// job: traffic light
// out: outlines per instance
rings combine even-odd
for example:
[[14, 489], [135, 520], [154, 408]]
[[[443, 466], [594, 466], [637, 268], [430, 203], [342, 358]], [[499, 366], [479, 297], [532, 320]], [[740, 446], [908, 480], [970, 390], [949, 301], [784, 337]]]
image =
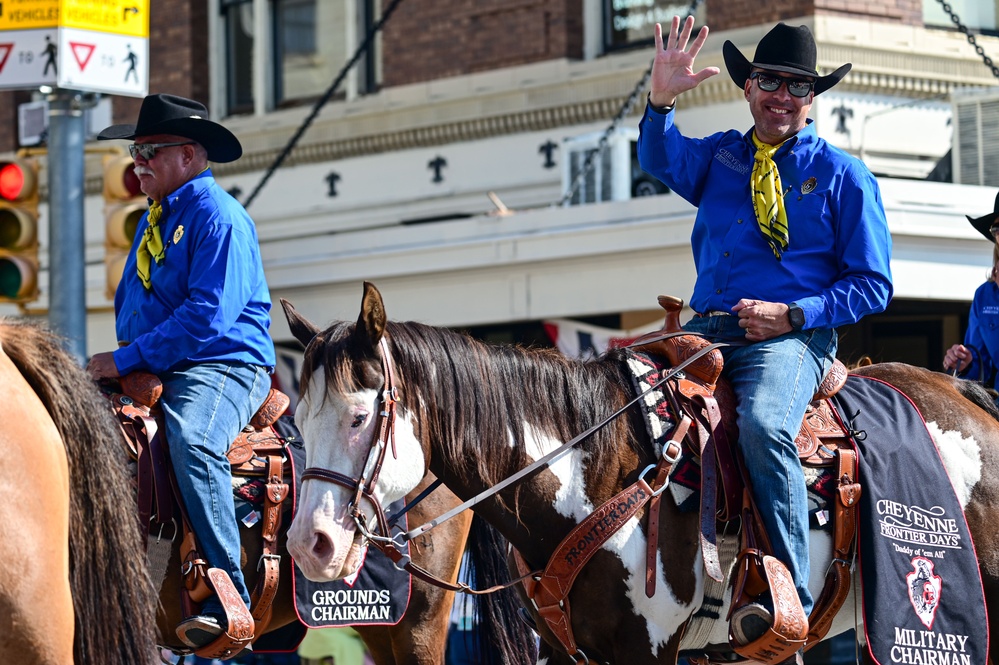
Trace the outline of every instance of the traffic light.
[[106, 233], [105, 246], [106, 290], [108, 299], [113, 299], [119, 281], [140, 220], [148, 207], [146, 197], [141, 194], [139, 179], [134, 172], [134, 163], [130, 157], [117, 154], [105, 155], [103, 160], [104, 208]]
[[32, 159], [14, 158], [0, 161], [0, 302], [26, 303], [38, 298], [38, 256], [38, 163]]

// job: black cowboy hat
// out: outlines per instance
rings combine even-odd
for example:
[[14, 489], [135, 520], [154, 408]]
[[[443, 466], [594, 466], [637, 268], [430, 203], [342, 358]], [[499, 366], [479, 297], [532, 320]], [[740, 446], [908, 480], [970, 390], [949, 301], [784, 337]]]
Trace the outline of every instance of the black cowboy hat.
[[137, 136], [147, 136], [159, 134], [170, 134], [190, 139], [202, 145], [206, 150], [210, 161], [220, 163], [236, 161], [242, 154], [242, 148], [238, 139], [225, 127], [208, 119], [208, 109], [199, 102], [169, 94], [156, 94], [145, 97], [141, 106], [137, 123], [113, 125], [98, 133], [98, 140], [133, 139]]
[[999, 194], [997, 194], [993, 212], [977, 218], [973, 218], [965, 215], [974, 228], [977, 230], [991, 242], [995, 242], [995, 238], [990, 231], [991, 227], [999, 222]]
[[813, 35], [807, 26], [792, 27], [783, 23], [779, 23], [759, 41], [753, 62], [749, 61], [730, 40], [723, 44], [723, 56], [731, 78], [742, 89], [752, 70], [756, 68], [808, 77], [815, 79], [814, 92], [817, 95], [834, 86], [851, 70], [853, 64], [847, 63], [826, 76], [819, 76], [816, 69], [817, 51]]

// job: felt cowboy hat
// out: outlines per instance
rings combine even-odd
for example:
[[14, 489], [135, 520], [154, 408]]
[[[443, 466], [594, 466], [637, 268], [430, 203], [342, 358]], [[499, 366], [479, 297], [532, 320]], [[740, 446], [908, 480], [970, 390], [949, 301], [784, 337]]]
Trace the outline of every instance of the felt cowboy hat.
[[965, 215], [974, 228], [977, 230], [991, 242], [995, 242], [995, 238], [989, 229], [999, 221], [999, 194], [997, 194], [993, 212], [977, 218]]
[[199, 102], [169, 94], [155, 94], [145, 97], [140, 109], [137, 123], [112, 125], [99, 133], [98, 140], [133, 139], [137, 136], [148, 136], [160, 134], [170, 134], [190, 139], [202, 145], [206, 150], [210, 161], [220, 163], [235, 161], [242, 155], [242, 148], [238, 139], [225, 127], [208, 119], [208, 109]]
[[814, 92], [817, 95], [834, 86], [851, 70], [853, 64], [847, 63], [826, 76], [819, 76], [816, 69], [817, 55], [816, 45], [811, 32], [807, 26], [792, 27], [780, 22], [759, 41], [753, 61], [749, 61], [730, 40], [723, 44], [723, 55], [730, 77], [742, 89], [753, 68], [798, 75], [815, 79]]

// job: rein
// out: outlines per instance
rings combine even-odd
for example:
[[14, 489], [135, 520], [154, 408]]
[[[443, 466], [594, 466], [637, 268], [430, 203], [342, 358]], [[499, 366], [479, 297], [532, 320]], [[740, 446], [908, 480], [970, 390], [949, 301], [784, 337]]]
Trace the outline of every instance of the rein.
[[[713, 343], [701, 349], [667, 372], [662, 378], [601, 421], [523, 469], [440, 516], [412, 530], [391, 535], [391, 525], [441, 483], [440, 479], [392, 517], [392, 522], [386, 520], [383, 509], [373, 493], [389, 443], [392, 447], [393, 457], [397, 457], [394, 435], [398, 391], [396, 387], [396, 373], [385, 335], [379, 341], [384, 384], [376, 431], [361, 477], [355, 479], [335, 471], [319, 467], [308, 467], [302, 474], [303, 481], [313, 479], [322, 480], [339, 485], [354, 492], [348, 511], [362, 536], [393, 561], [395, 565], [424, 581], [444, 589], [482, 595], [510, 587], [536, 574], [534, 570], [518, 578], [485, 590], [476, 590], [463, 583], [450, 583], [435, 576], [415, 564], [401, 550], [402, 545], [543, 468], [570, 451], [575, 446], [611, 422], [651, 392], [681, 373], [683, 369], [711, 351], [727, 345], [721, 342]], [[381, 535], [372, 532], [359, 505], [362, 497], [375, 509], [376, 527]]]
[[719, 342], [703, 348], [666, 373], [661, 379], [639, 394], [606, 418], [518, 472], [427, 523], [402, 535], [404, 540], [410, 540], [422, 534], [511, 485], [534, 473], [568, 452], [575, 446], [607, 425], [648, 394], [659, 387], [667, 381], [681, 373], [684, 368], [712, 350], [727, 345]]

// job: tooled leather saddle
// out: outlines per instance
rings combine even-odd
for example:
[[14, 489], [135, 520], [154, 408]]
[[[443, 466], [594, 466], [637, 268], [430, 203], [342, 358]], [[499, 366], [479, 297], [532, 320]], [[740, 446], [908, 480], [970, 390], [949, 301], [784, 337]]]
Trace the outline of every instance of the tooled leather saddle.
[[[678, 418], [685, 413], [694, 423], [685, 439], [685, 449], [700, 460], [702, 484], [700, 514], [702, 552], [707, 574], [720, 582], [722, 578], [715, 537], [718, 522], [742, 521], [742, 545], [737, 561], [730, 614], [770, 591], [775, 605], [773, 628], [758, 639], [744, 646], [733, 641], [734, 651], [747, 658], [766, 663], [780, 662], [802, 648], [809, 648], [826, 636], [835, 615], [847, 597], [850, 587], [849, 561], [855, 544], [856, 512], [861, 489], [856, 480], [857, 458], [845, 429], [839, 424], [829, 400], [845, 383], [848, 371], [840, 361], [835, 361], [808, 408], [795, 441], [803, 466], [835, 467], [836, 490], [832, 517], [834, 555], [823, 589], [807, 622], [786, 566], [769, 554], [769, 544], [750, 492], [750, 482], [742, 466], [739, 450], [730, 443], [737, 439], [734, 396], [721, 375], [723, 363], [721, 353], [716, 348], [689, 365], [668, 391]], [[658, 302], [667, 311], [663, 329], [638, 338], [629, 348], [663, 357], [673, 367], [710, 345], [704, 338], [683, 332], [678, 322], [683, 300], [661, 295]], [[651, 567], [647, 580], [647, 595], [653, 594], [657, 533], [650, 529], [648, 560]], [[650, 513], [659, 507], [650, 505]]]
[[264, 481], [262, 519], [263, 552], [260, 563], [261, 575], [251, 595], [251, 608], [247, 610], [226, 572], [210, 567], [198, 551], [196, 535], [191, 527], [178, 492], [169, 458], [162, 413], [158, 401], [162, 393], [162, 384], [156, 376], [143, 372], [134, 372], [120, 378], [120, 391], [109, 396], [125, 436], [126, 451], [136, 465], [136, 493], [140, 527], [146, 540], [152, 533], [161, 538], [166, 528], [173, 538], [180, 532], [183, 585], [182, 612], [185, 617], [198, 614], [198, 605], [215, 592], [222, 602], [229, 625], [218, 639], [193, 652], [200, 657], [226, 659], [236, 655], [264, 631], [270, 619], [273, 600], [276, 596], [280, 574], [280, 556], [277, 551], [283, 504], [288, 495], [291, 475], [291, 458], [273, 426], [290, 405], [290, 399], [278, 390], [272, 389], [248, 426], [241, 431], [227, 452], [233, 476], [257, 479]]
[[[840, 427], [828, 400], [845, 383], [847, 372], [842, 363], [836, 363], [823, 382], [805, 416], [796, 442], [802, 464], [835, 467], [837, 485], [833, 512], [834, 552], [824, 587], [807, 623], [787, 567], [771, 555], [737, 450], [729, 443], [736, 438], [733, 394], [721, 375], [723, 363], [721, 352], [702, 337], [682, 331], [678, 322], [683, 300], [661, 295], [658, 302], [667, 311], [663, 329], [637, 339], [629, 348], [662, 358], [669, 367], [685, 369], [663, 385], [677, 423], [666, 442], [650, 484], [641, 479], [593, 511], [563, 539], [543, 571], [532, 571], [516, 549], [511, 554], [519, 573], [525, 577], [524, 588], [546, 626], [576, 662], [587, 662], [587, 656], [576, 646], [567, 599], [577, 575], [603, 541], [647, 503], [648, 525], [646, 595], [654, 596], [662, 489], [683, 448], [701, 461], [700, 543], [706, 571], [714, 580], [723, 581], [716, 542], [717, 523], [741, 520], [742, 547], [737, 559], [731, 612], [771, 592], [775, 606], [773, 627], [757, 640], [740, 645], [729, 639], [739, 656], [771, 665], [785, 660], [801, 648], [808, 648], [824, 638], [850, 590], [850, 560], [854, 545], [860, 486], [855, 480], [857, 459], [845, 430]], [[583, 537], [597, 543], [578, 556], [564, 555]], [[616, 526], [607, 527], [608, 515], [616, 516]]]

